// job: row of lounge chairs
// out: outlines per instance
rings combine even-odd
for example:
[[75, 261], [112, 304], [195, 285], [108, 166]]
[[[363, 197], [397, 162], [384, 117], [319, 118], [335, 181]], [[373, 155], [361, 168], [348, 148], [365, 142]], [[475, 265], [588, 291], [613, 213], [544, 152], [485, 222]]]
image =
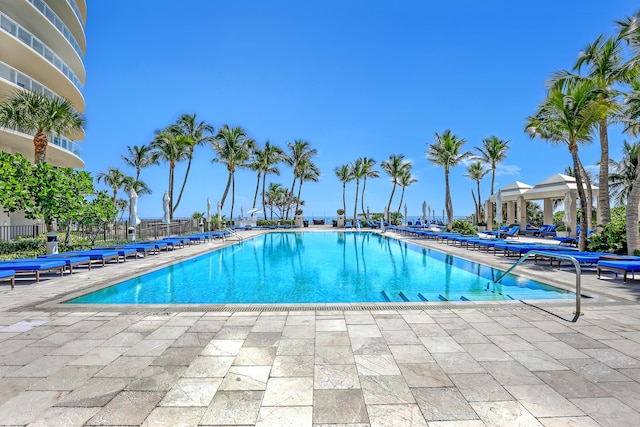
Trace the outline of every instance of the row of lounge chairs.
[[418, 230], [408, 227], [391, 227], [389, 228], [405, 235], [431, 239], [451, 245], [463, 247], [474, 250], [484, 250], [505, 256], [521, 256], [534, 250], [537, 254], [533, 257], [534, 261], [548, 260], [552, 266], [555, 261], [559, 267], [562, 262], [567, 260], [559, 259], [553, 254], [567, 255], [572, 257], [582, 266], [595, 266], [598, 279], [602, 272], [613, 272], [617, 275], [622, 273], [625, 283], [630, 272], [632, 274], [640, 270], [640, 257], [619, 255], [609, 253], [580, 251], [576, 248], [561, 244], [550, 244], [514, 241], [496, 237], [481, 237], [474, 235], [463, 235], [459, 233], [445, 232], [436, 232], [425, 230]]
[[10, 281], [11, 288], [14, 288], [16, 275], [33, 277], [36, 283], [40, 281], [41, 273], [57, 273], [62, 277], [66, 271], [71, 275], [76, 268], [85, 267], [89, 270], [95, 265], [104, 266], [111, 262], [119, 263], [124, 262], [129, 258], [145, 257], [158, 254], [162, 251], [167, 251], [185, 247], [192, 244], [197, 244], [217, 238], [225, 239], [230, 231], [219, 231], [195, 234], [187, 236], [173, 237], [163, 239], [128, 243], [124, 244], [55, 254], [42, 255], [37, 258], [31, 258], [0, 261], [0, 281]]

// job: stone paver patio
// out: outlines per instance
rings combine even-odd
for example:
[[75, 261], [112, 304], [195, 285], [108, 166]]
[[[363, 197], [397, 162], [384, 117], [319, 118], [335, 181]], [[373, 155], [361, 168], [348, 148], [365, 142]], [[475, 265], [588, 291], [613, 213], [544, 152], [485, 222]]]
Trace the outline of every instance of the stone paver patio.
[[[13, 292], [4, 283], [0, 289], [0, 425], [53, 426], [140, 426], [457, 426], [607, 426], [640, 425], [640, 307], [637, 302], [638, 280], [623, 284], [621, 279], [596, 280], [592, 271], [583, 276], [583, 315], [573, 323], [572, 302], [400, 304], [359, 306], [226, 307], [62, 306], [51, 302], [64, 295], [111, 280], [118, 281], [133, 274], [209, 250], [222, 243], [207, 243], [115, 266], [82, 270], [63, 278], [48, 277], [40, 283], [18, 284]], [[527, 265], [522, 273], [570, 288], [574, 277], [570, 270]], [[503, 268], [514, 261], [430, 242], [418, 242]]]

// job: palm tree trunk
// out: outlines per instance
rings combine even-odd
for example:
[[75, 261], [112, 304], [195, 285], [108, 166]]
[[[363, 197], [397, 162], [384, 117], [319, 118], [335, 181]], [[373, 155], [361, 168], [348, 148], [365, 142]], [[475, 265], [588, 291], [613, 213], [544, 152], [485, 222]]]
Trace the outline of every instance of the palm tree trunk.
[[294, 212], [295, 215], [295, 212], [299, 209], [299, 205], [301, 194], [301, 188], [303, 183], [303, 179], [304, 178], [300, 177], [298, 192], [296, 203], [296, 208]]
[[476, 218], [475, 223], [477, 226], [477, 224], [479, 220], [479, 203], [476, 199], [475, 194], [473, 190], [471, 190], [472, 196], [474, 203], [475, 207], [475, 211]]
[[398, 216], [399, 216], [401, 211], [402, 205], [405, 189], [404, 185], [402, 188], [402, 189], [400, 201], [398, 211]]
[[114, 186], [113, 189], [113, 205], [116, 206], [117, 196], [117, 189], [118, 191], [117, 187]]
[[587, 206], [587, 200], [583, 184], [582, 173], [579, 172], [580, 168], [580, 161], [577, 152], [577, 146], [574, 142], [575, 149], [571, 149], [572, 144], [570, 144], [570, 149], [575, 171], [576, 171], [576, 181], [579, 199], [582, 207], [579, 220], [580, 224], [580, 231], [578, 248], [581, 252], [586, 250], [586, 242], [588, 226], [587, 225], [587, 209], [584, 208]]
[[174, 174], [174, 170], [175, 164], [171, 163], [170, 162], [169, 183], [169, 218], [171, 222], [173, 219], [173, 209], [171, 209], [171, 208], [173, 201], [173, 196]]
[[354, 228], [356, 223], [357, 213], [358, 191], [359, 193], [359, 180], [356, 180], [355, 202], [354, 205], [354, 216], [352, 224], [352, 228]]
[[[296, 178], [297, 178], [295, 172], [290, 192], [292, 196], [294, 193]], [[291, 205], [287, 206], [286, 211], [282, 211], [284, 212], [284, 219], [288, 219], [289, 218], [289, 214], [290, 206]]]
[[345, 214], [346, 212], [346, 182], [343, 182], [343, 210]]
[[253, 202], [252, 209], [254, 209], [256, 205], [257, 197], [259, 189], [261, 174], [261, 170], [258, 171], [258, 177], [255, 192]]
[[366, 221], [367, 220], [368, 222], [369, 219], [366, 213], [365, 208], [364, 200], [364, 196], [366, 185], [366, 174], [363, 180], [363, 187], [361, 195], [361, 205], [362, 213]]
[[481, 221], [482, 220], [481, 215], [482, 217], [482, 202], [480, 190], [480, 181], [477, 181], [477, 186], [478, 200], [477, 205], [478, 203], [477, 221]]
[[447, 216], [447, 229], [451, 231], [453, 219], [453, 210], [450, 192], [449, 175], [449, 171], [445, 169], [445, 204]]
[[192, 160], [193, 150], [194, 149], [191, 149], [191, 153], [189, 157], [187, 168], [186, 168], [184, 180], [180, 190], [179, 196], [177, 201], [173, 207], [171, 212], [175, 212], [181, 200], [182, 195], [188, 178], [189, 173]]
[[228, 180], [221, 200], [221, 206], [223, 207], [229, 190], [233, 176], [233, 172], [230, 171], [228, 176]]
[[[394, 183], [389, 201], [387, 207], [387, 214], [390, 218], [390, 209], [392, 201], [397, 184], [394, 180]], [[388, 218], [383, 218], [383, 221], [386, 220], [390, 219]]]
[[266, 177], [266, 173], [265, 171], [264, 177], [262, 181], [262, 197], [263, 215], [266, 220], [267, 215], [266, 210], [266, 205], [265, 198], [266, 200], [265, 193]]
[[[586, 212], [587, 229], [592, 229], [592, 209], [593, 197], [591, 185], [589, 178], [578, 156], [579, 170], [580, 174], [583, 182], [586, 187], [586, 201], [587, 205], [582, 207]], [[578, 174], [576, 172], [576, 177]]]
[[491, 188], [491, 195], [495, 194], [494, 193], [494, 186], [495, 176], [496, 166], [494, 165], [492, 165], [492, 171]]
[[232, 192], [231, 190], [232, 196], [232, 198], [230, 214], [230, 220], [233, 221], [233, 214], [235, 199], [235, 180], [233, 175], [232, 177], [232, 181], [231, 186]]
[[38, 131], [34, 137], [33, 141], [34, 145], [34, 163], [42, 163], [46, 162], [46, 153], [48, 142], [46, 134], [42, 130], [38, 130]]
[[636, 176], [627, 197], [626, 220], [627, 250], [628, 255], [635, 255], [635, 252], [640, 250], [640, 232], [638, 227], [640, 200], [640, 168], [637, 168]]
[[609, 223], [611, 219], [609, 192], [609, 157], [608, 153], [609, 149], [608, 141], [607, 120], [606, 117], [599, 123], [599, 128], [601, 149], [600, 172], [599, 171], [598, 209], [600, 213], [600, 220], [603, 225]]

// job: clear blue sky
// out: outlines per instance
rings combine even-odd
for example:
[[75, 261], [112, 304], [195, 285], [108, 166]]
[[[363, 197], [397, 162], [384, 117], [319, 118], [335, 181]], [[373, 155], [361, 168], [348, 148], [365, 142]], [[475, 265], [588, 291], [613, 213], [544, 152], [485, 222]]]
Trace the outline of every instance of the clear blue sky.
[[[526, 116], [533, 114], [545, 95], [544, 83], [554, 71], [572, 68], [580, 50], [602, 33], [613, 34], [615, 22], [639, 9], [638, 1], [616, 0], [460, 1], [384, 1], [378, 0], [268, 1], [160, 0], [154, 1], [88, 0], [86, 109], [87, 129], [82, 153], [87, 169], [94, 175], [115, 166], [134, 176], [121, 159], [127, 146], [150, 143], [155, 131], [175, 122], [182, 113], [194, 114], [219, 129], [222, 125], [241, 126], [262, 146], [267, 139], [286, 149], [286, 142], [305, 138], [319, 153], [315, 160], [322, 173], [319, 183], [304, 183], [305, 216], [332, 217], [342, 205], [342, 187], [332, 169], [366, 155], [379, 163], [393, 154], [402, 154], [413, 163], [413, 175], [420, 181], [406, 189], [405, 198], [410, 215], [420, 215], [423, 199], [440, 214], [444, 206], [444, 170], [426, 161], [427, 143], [434, 143], [434, 133], [448, 129], [467, 140], [465, 148], [472, 151], [491, 135], [511, 141], [507, 159], [498, 167], [497, 188], [517, 180], [533, 185], [572, 163], [567, 149], [531, 139], [523, 132]], [[189, 181], [175, 217], [187, 217], [196, 211], [205, 212], [207, 196], [214, 206], [222, 195], [227, 179], [226, 167], [211, 162], [215, 154], [209, 146], [197, 147]], [[150, 185], [154, 193], [139, 198], [139, 217], [148, 218], [162, 217], [162, 196], [169, 186], [167, 164], [144, 169], [140, 177]], [[468, 215], [474, 211], [471, 190], [476, 184], [465, 176], [465, 165], [450, 171], [455, 216]], [[243, 170], [236, 172], [236, 214], [251, 207], [256, 181], [255, 172]], [[365, 204], [380, 213], [390, 197], [392, 185], [383, 173], [380, 179], [367, 181]], [[618, 128], [610, 129], [610, 156], [618, 161], [623, 137]], [[593, 165], [600, 157], [597, 143], [581, 151], [584, 165]], [[270, 175], [269, 180], [291, 187], [292, 170], [283, 164], [280, 176]], [[355, 182], [347, 185], [347, 213], [353, 210]], [[185, 164], [176, 169], [176, 195], [184, 175]], [[489, 197], [490, 175], [482, 183], [482, 199]], [[395, 197], [392, 207], [398, 207], [399, 195]], [[231, 201], [224, 206], [227, 217]]]

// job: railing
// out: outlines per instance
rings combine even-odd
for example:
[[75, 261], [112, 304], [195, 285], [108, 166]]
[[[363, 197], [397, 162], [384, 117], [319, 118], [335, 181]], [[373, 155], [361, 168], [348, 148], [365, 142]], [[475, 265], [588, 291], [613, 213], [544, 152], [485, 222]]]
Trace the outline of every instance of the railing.
[[78, 43], [73, 35], [61, 18], [42, 0], [28, 0], [36, 9], [40, 11], [45, 18], [54, 25], [71, 45], [79, 56], [82, 58], [84, 55]]
[[580, 265], [576, 259], [570, 255], [560, 254], [552, 252], [540, 251], [530, 251], [526, 253], [503, 274], [496, 279], [493, 283], [498, 283], [513, 270], [530, 256], [533, 255], [540, 255], [546, 257], [567, 260], [572, 262], [575, 268], [576, 274], [576, 305], [574, 322], [581, 314], [581, 269]]
[[0, 241], [6, 241], [11, 240], [17, 237], [30, 237], [34, 238], [41, 234], [45, 232], [45, 224], [33, 224], [31, 225], [6, 225], [0, 226]]

